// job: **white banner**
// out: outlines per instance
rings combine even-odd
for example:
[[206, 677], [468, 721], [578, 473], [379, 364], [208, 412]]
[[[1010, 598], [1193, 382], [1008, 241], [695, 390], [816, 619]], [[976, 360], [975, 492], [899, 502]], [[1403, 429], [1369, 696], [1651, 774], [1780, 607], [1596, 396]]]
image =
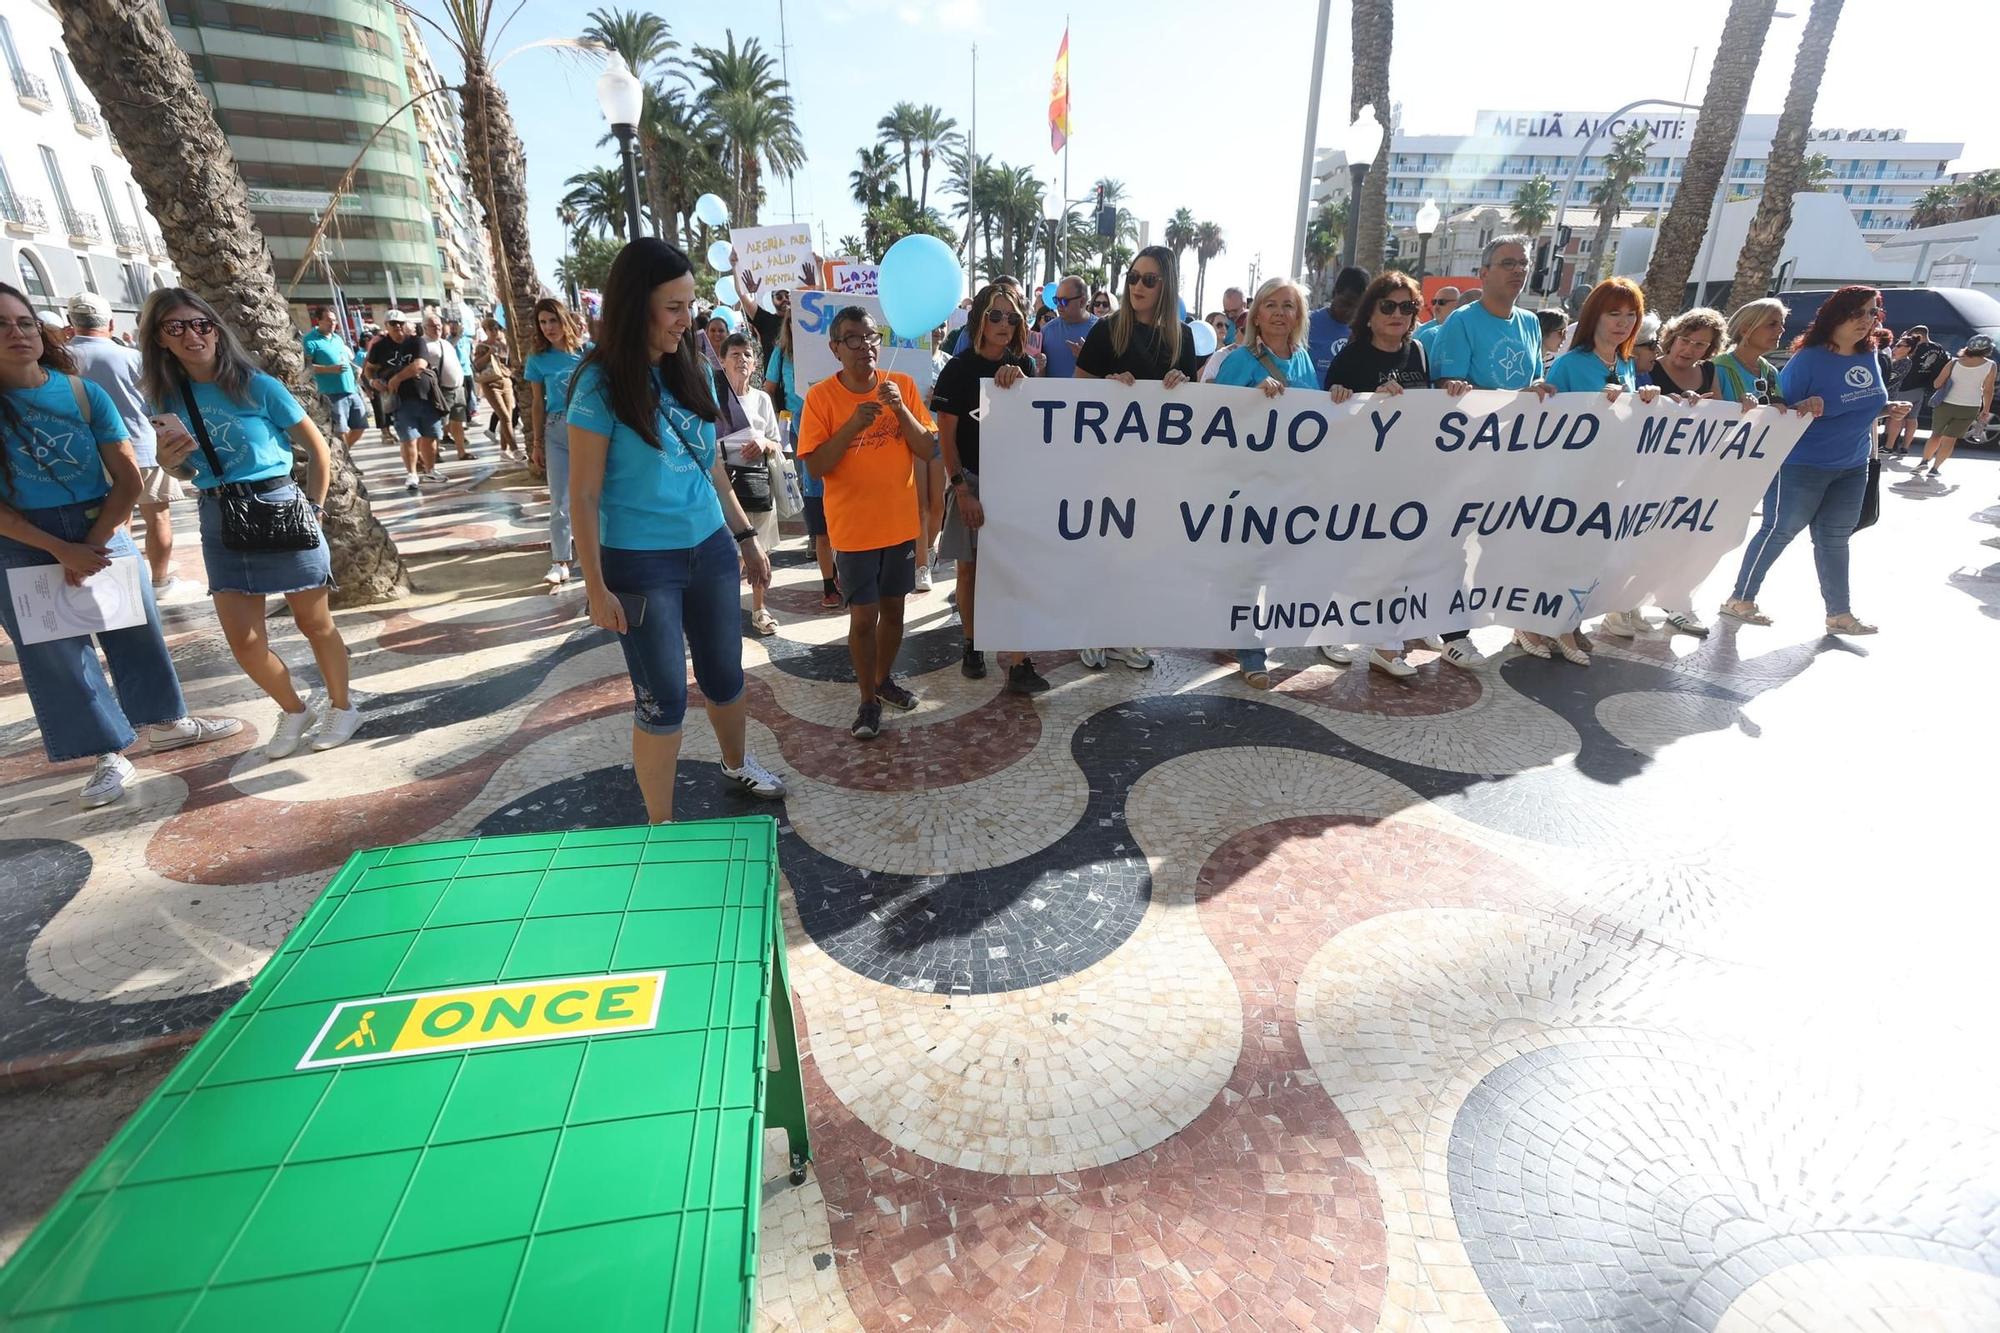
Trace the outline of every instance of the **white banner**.
[[1689, 609], [1692, 590], [1745, 536], [1753, 507], [1806, 425], [1799, 415], [1710, 401], [1691, 408], [1590, 394], [1471, 392], [1456, 400], [1437, 390], [1357, 397], [1337, 407], [1326, 394], [1297, 389], [1268, 400], [1256, 389], [1031, 379], [1003, 392], [986, 383], [981, 435], [980, 644], [990, 652], [1122, 644], [1212, 648], [1380, 642], [1493, 623], [1547, 633], [1572, 631], [1586, 616], [1648, 604]]
[[809, 224], [783, 224], [774, 226], [732, 228], [727, 237], [734, 251], [733, 275], [745, 309], [751, 307], [762, 288], [795, 289], [818, 286], [820, 268], [812, 250], [812, 230]]
[[868, 312], [885, 338], [877, 360], [881, 368], [908, 374], [927, 396], [935, 379], [935, 366], [929, 344], [929, 330], [925, 330], [920, 341], [897, 339], [885, 321], [879, 299], [871, 295], [815, 290], [795, 291], [792, 307], [794, 353], [800, 382], [808, 386], [839, 372], [840, 367], [829, 342], [830, 323], [840, 309], [857, 305]]

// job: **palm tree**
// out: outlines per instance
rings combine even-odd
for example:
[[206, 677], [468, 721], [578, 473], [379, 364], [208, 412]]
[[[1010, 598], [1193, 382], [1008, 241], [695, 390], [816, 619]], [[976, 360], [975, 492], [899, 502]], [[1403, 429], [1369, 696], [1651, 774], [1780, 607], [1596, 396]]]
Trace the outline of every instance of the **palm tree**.
[[[236, 157], [184, 54], [171, 37], [163, 8], [153, 0], [59, 0], [57, 8], [73, 67], [98, 103], [160, 230], [182, 282], [218, 309], [262, 367], [284, 383], [331, 438], [330, 422], [304, 368], [303, 354], [264, 239], [255, 224]], [[335, 605], [351, 606], [386, 600], [409, 591], [408, 573], [389, 535], [374, 515], [344, 450], [333, 449], [323, 523], [336, 580]]]
[[1556, 212], [1555, 190], [1546, 175], [1538, 174], [1517, 188], [1510, 210], [1510, 219], [1513, 225], [1529, 236], [1529, 260], [1533, 262], [1535, 249], [1542, 232]]
[[738, 48], [732, 31], [726, 30], [726, 47], [695, 46], [692, 50], [692, 67], [706, 83], [705, 95], [708, 108], [727, 145], [727, 160], [734, 196], [731, 215], [738, 225], [755, 226], [763, 192], [760, 179], [763, 169], [787, 177], [804, 165], [805, 154], [791, 96], [775, 62], [752, 36]]
[[919, 108], [912, 125], [914, 145], [921, 170], [919, 190], [917, 194], [919, 209], [928, 207], [928, 180], [935, 156], [940, 152], [960, 142], [962, 138], [956, 131], [956, 122], [936, 107], [927, 104]]
[[[1795, 192], [1816, 189], [1820, 180], [1830, 178], [1831, 168], [1824, 154], [1804, 152], [1819, 87], [1823, 81], [1830, 45], [1845, 0], [1816, 0], [1803, 30], [1787, 92], [1767, 161], [1764, 187], [1739, 256], [1731, 286], [1719, 305], [1727, 311], [1765, 295], [1791, 222]], [[1817, 169], [1823, 169], [1827, 176], [1814, 179]]]
[[1180, 262], [1182, 253], [1195, 245], [1195, 235], [1198, 225], [1190, 209], [1183, 207], [1174, 212], [1164, 230], [1164, 245], [1175, 254], [1176, 286], [1180, 285]]
[[1197, 316], [1202, 308], [1206, 266], [1209, 261], [1226, 249], [1224, 235], [1219, 225], [1212, 222], [1202, 222], [1196, 227], [1195, 250], [1197, 257], [1197, 279], [1193, 309]]
[[1911, 227], [1923, 227], [1943, 224], [1956, 220], [1959, 201], [1955, 185], [1939, 181], [1927, 188], [1914, 203], [1911, 221]]
[[1645, 305], [1665, 319], [1680, 311], [1685, 302], [1686, 288], [1718, 189], [1722, 183], [1777, 0], [1731, 0], [1701, 104], [1701, 110], [1675, 198], [1667, 210], [1655, 242], [1644, 283]]
[[2000, 169], [1986, 169], [1977, 172], [1955, 186], [1954, 191], [1958, 204], [1958, 220], [1967, 221], [2000, 214]]
[[684, 220], [683, 247], [693, 250], [694, 240], [693, 202], [703, 193], [730, 189], [729, 174], [722, 162], [726, 147], [715, 124], [701, 105], [683, 97], [680, 90], [657, 82], [648, 85], [639, 139], [648, 159], [647, 186], [657, 234], [665, 234], [677, 214]]
[[872, 258], [873, 248], [863, 238], [850, 234], [841, 236], [836, 244], [837, 254], [841, 256], [850, 256], [856, 258]]
[[642, 79], [646, 79], [655, 67], [671, 64], [672, 53], [679, 48], [666, 21], [657, 14], [633, 10], [595, 9], [588, 12], [588, 21], [581, 35], [584, 40], [614, 51], [623, 56], [629, 68]]
[[1604, 158], [1605, 177], [1592, 192], [1591, 198], [1598, 208], [1592, 258], [1585, 277], [1593, 285], [1602, 274], [1608, 262], [1609, 237], [1617, 215], [1625, 206], [1631, 180], [1643, 171], [1646, 162], [1649, 133], [1644, 122], [1637, 122], [1613, 140]]
[[875, 145], [857, 149], [856, 154], [859, 165], [849, 173], [851, 196], [864, 212], [877, 206], [894, 188], [895, 163], [886, 147]]
[[1102, 258], [1109, 277], [1109, 288], [1116, 290], [1122, 273], [1135, 257], [1135, 251], [1121, 240], [1112, 242], [1102, 253]]
[[1325, 285], [1327, 269], [1339, 259], [1349, 214], [1349, 202], [1346, 198], [1322, 198], [1313, 214], [1307, 232], [1304, 257], [1308, 266], [1311, 292], [1316, 296]]
[[[964, 148], [954, 145], [942, 149], [946, 168], [946, 175], [943, 186], [945, 192], [957, 198], [958, 202], [951, 207], [951, 216], [964, 221], [964, 235], [959, 240], [963, 264], [969, 275], [977, 274], [974, 240], [980, 231], [978, 212], [983, 211], [985, 200], [981, 191], [992, 159], [985, 154], [974, 160]], [[887, 149], [879, 146], [873, 150], [888, 162]]]
[[574, 211], [579, 231], [586, 228], [599, 234], [607, 230], [620, 241], [624, 241], [627, 215], [622, 172], [615, 167], [599, 166], [569, 176], [564, 183], [570, 190], [559, 200], [562, 206]]
[[897, 147], [905, 176], [904, 193], [914, 198], [916, 193], [912, 168], [914, 146], [918, 137], [920, 114], [917, 105], [907, 102], [897, 102], [890, 112], [877, 122], [878, 142], [885, 147]]
[[1816, 151], [1806, 156], [1803, 171], [1803, 188], [1810, 192], [1821, 191], [1835, 176], [1835, 171], [1828, 154]]
[[[1351, 0], [1351, 34], [1352, 68], [1350, 100], [1350, 120], [1366, 105], [1372, 105], [1387, 126], [1392, 119], [1392, 105], [1389, 92], [1389, 71], [1393, 40], [1393, 0]], [[1386, 132], [1351, 213], [1356, 229], [1355, 255], [1360, 266], [1372, 269], [1380, 263], [1385, 248], [1387, 165], [1392, 136]]]

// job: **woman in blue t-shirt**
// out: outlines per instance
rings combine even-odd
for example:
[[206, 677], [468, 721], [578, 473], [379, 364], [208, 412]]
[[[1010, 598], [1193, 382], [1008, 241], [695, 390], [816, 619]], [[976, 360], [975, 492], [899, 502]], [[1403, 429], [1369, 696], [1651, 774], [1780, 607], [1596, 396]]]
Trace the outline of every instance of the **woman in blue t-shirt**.
[[[218, 619], [238, 664], [283, 710], [264, 751], [268, 758], [285, 758], [307, 741], [314, 750], [330, 749], [350, 739], [362, 721], [349, 693], [349, 655], [328, 607], [333, 582], [325, 537], [309, 550], [241, 551], [223, 545], [221, 498], [227, 489], [261, 504], [294, 505], [301, 492], [292, 475], [295, 445], [306, 457], [305, 496], [320, 514], [330, 479], [330, 453], [316, 426], [281, 382], [257, 368], [232, 332], [209, 303], [185, 288], [154, 291], [140, 314], [142, 383], [159, 437], [159, 464], [171, 474], [198, 487], [203, 559]], [[325, 694], [300, 697], [285, 664], [269, 647], [266, 628], [266, 598], [283, 596], [319, 667]]]
[[618, 634], [635, 695], [633, 747], [635, 773], [652, 823], [672, 820], [675, 774], [686, 707], [689, 656], [721, 754], [723, 779], [738, 790], [771, 800], [785, 795], [783, 782], [747, 752], [739, 576], [768, 585], [771, 565], [724, 471], [714, 425], [718, 411], [692, 325], [693, 265], [682, 250], [659, 238], [640, 238], [622, 248], [608, 272], [601, 318], [602, 338], [578, 369], [569, 399], [570, 495], [575, 545], [594, 624]]
[[0, 590], [0, 624], [13, 644], [27, 697], [51, 763], [94, 757], [97, 766], [79, 795], [86, 809], [116, 801], [137, 771], [121, 753], [145, 726], [153, 753], [218, 739], [241, 730], [238, 720], [189, 718], [161, 629], [151, 585], [123, 524], [141, 493], [142, 481], [125, 425], [106, 391], [76, 375], [68, 353], [44, 336], [43, 326], [23, 293], [0, 283], [0, 583], [6, 570], [43, 567], [73, 586], [103, 574], [114, 559], [128, 562], [144, 619], [124, 628], [25, 642], [11, 590]]
[[1821, 306], [1778, 376], [1783, 400], [1814, 418], [1779, 470], [1763, 500], [1761, 525], [1748, 545], [1731, 598], [1722, 606], [1723, 615], [1753, 624], [1771, 624], [1755, 603], [1759, 588], [1776, 558], [1799, 532], [1809, 527], [1829, 634], [1874, 634], [1877, 628], [1853, 616], [1849, 602], [1849, 539], [1859, 519], [1866, 491], [1874, 421], [1885, 413], [1898, 421], [1909, 409], [1907, 403], [1890, 403], [1871, 341], [1883, 311], [1878, 290], [1856, 285], [1840, 288]]
[[578, 318], [557, 299], [544, 297], [536, 302], [534, 328], [522, 373], [529, 392], [529, 439], [531, 464], [546, 470], [551, 499], [550, 538], [552, 563], [543, 580], [553, 589], [570, 580], [573, 543], [568, 481], [570, 465], [566, 412], [573, 375], [590, 347]]

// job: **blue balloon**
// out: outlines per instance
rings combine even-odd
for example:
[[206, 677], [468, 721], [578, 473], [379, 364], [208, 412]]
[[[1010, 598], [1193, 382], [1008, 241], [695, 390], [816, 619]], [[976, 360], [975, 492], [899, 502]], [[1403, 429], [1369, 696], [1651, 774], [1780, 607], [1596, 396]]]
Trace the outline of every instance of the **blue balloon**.
[[709, 320], [720, 320], [725, 326], [726, 332], [736, 332], [738, 327], [736, 312], [724, 305], [716, 305], [709, 313]]
[[721, 305], [732, 306], [737, 303], [738, 295], [735, 280], [731, 275], [725, 274], [717, 278], [715, 286], [716, 299]]
[[1051, 281], [1044, 286], [1041, 294], [1043, 303], [1048, 309], [1053, 310], [1057, 308], [1056, 304], [1059, 282]]
[[706, 253], [709, 266], [719, 274], [731, 272], [733, 265], [733, 248], [727, 240], [717, 240], [711, 244]]
[[1189, 321], [1189, 312], [1184, 299], [1179, 300], [1179, 318], [1181, 322], [1186, 323]]
[[696, 218], [711, 227], [720, 228], [728, 225], [728, 211], [726, 203], [717, 195], [712, 193], [705, 193], [697, 199], [694, 208]]
[[916, 233], [896, 242], [882, 259], [878, 275], [878, 294], [885, 319], [891, 328], [906, 338], [935, 328], [944, 322], [957, 305], [965, 280], [952, 249], [941, 239]]
[[1215, 329], [1205, 321], [1188, 322], [1186, 327], [1192, 340], [1193, 349], [1198, 356], [1209, 356], [1217, 350], [1217, 337]]

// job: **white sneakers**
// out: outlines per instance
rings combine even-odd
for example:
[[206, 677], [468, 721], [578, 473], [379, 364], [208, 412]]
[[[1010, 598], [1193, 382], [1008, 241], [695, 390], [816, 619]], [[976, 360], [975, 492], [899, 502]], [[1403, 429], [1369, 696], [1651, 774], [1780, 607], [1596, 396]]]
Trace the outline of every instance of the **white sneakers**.
[[786, 787], [780, 778], [762, 765], [746, 751], [742, 765], [735, 768], [719, 764], [721, 773], [726, 783], [749, 795], [764, 799], [780, 799], [786, 795]]
[[1104, 669], [1110, 661], [1116, 660], [1134, 670], [1148, 670], [1154, 665], [1154, 659], [1143, 647], [1112, 647], [1108, 648], [1090, 648], [1078, 650], [1082, 665], [1094, 670]]
[[1477, 669], [1487, 661], [1486, 656], [1467, 639], [1448, 641], [1440, 660], [1452, 666], [1469, 671]]
[[81, 790], [80, 801], [84, 808], [89, 809], [101, 807], [117, 800], [124, 792], [126, 784], [137, 774], [135, 768], [122, 754], [110, 753], [98, 757], [93, 774]]
[[920, 593], [932, 591], [933, 587], [933, 576], [931, 566], [928, 562], [920, 562], [917, 566], [915, 577], [915, 590]]
[[407, 472], [405, 476], [404, 490], [410, 494], [419, 494], [421, 489], [419, 475], [415, 472]]
[[310, 747], [315, 751], [323, 751], [335, 748], [350, 739], [361, 724], [361, 711], [350, 699], [350, 707], [343, 709], [327, 708], [320, 726], [311, 734]]
[[570, 580], [571, 574], [568, 562], [553, 562], [543, 577], [543, 582], [553, 588], [558, 587]]
[[158, 753], [224, 738], [241, 730], [242, 721], [232, 718], [197, 718], [189, 716], [166, 724], [151, 726], [146, 730], [151, 752]]
[[298, 749], [309, 729], [325, 715], [325, 704], [316, 696], [308, 696], [301, 711], [297, 713], [282, 712], [264, 751], [266, 758], [275, 760], [288, 757]]

